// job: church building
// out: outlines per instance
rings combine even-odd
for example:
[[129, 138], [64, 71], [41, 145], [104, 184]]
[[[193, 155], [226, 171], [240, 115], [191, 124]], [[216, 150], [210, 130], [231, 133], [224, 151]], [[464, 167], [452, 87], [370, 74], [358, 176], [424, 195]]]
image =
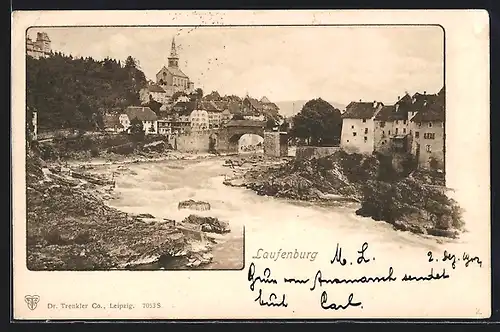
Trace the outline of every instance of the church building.
[[156, 80], [157, 84], [163, 88], [170, 96], [179, 91], [184, 92], [188, 94], [193, 91], [194, 83], [190, 81], [188, 76], [179, 68], [179, 57], [177, 51], [175, 41], [175, 37], [172, 40], [170, 56], [168, 58], [168, 66], [163, 66], [160, 70], [156, 75]]

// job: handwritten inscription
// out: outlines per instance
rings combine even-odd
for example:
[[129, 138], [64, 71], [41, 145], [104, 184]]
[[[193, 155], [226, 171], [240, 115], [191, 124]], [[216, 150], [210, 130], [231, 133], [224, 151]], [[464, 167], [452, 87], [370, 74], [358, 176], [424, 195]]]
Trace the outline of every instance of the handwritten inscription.
[[[373, 260], [375, 260], [375, 258], [371, 258], [371, 259], [366, 257], [368, 247], [368, 243], [366, 241], [358, 252], [357, 250], [358, 256], [355, 263], [359, 264], [368, 263]], [[347, 259], [342, 256], [342, 248], [341, 248], [339, 243], [337, 243], [335, 254], [333, 258], [330, 262], [332, 264], [338, 263], [342, 266], [346, 266], [348, 262]], [[353, 265], [351, 261], [349, 265]]]
[[250, 290], [254, 291], [256, 282], [271, 284], [277, 284], [277, 280], [271, 278], [271, 272], [270, 268], [265, 268], [263, 273], [264, 275], [263, 277], [257, 276], [255, 276], [255, 264], [251, 263], [249, 268], [248, 275], [248, 280], [250, 283]]
[[352, 293], [349, 295], [347, 303], [344, 305], [340, 305], [333, 303], [328, 304], [328, 296], [326, 291], [323, 291], [321, 295], [320, 304], [321, 302], [321, 308], [327, 310], [329, 309], [334, 310], [344, 310], [352, 306], [354, 307], [361, 306], [363, 304], [360, 302], [353, 302], [354, 294]]
[[427, 251], [428, 262], [449, 262], [453, 270], [456, 268], [457, 263], [462, 262], [466, 268], [472, 264], [476, 264], [477, 266], [482, 267], [482, 261], [476, 256], [471, 256], [467, 253], [464, 252], [462, 256], [457, 257], [457, 255], [449, 252], [445, 250], [440, 258], [435, 258], [432, 251]]
[[[376, 275], [364, 274], [349, 278], [341, 276], [342, 271], [348, 266], [357, 265], [372, 265], [376, 258], [369, 254], [369, 245], [365, 241], [353, 255], [345, 254], [340, 244], [336, 244], [333, 258], [329, 261], [331, 265], [337, 265], [341, 267], [333, 273], [329, 271], [330, 276], [326, 276], [324, 271], [318, 269], [313, 278], [293, 275], [282, 277], [274, 277], [269, 267], [262, 268], [262, 273], [258, 273], [256, 266], [253, 262], [249, 265], [247, 277], [250, 290], [258, 294], [253, 300], [261, 306], [275, 308], [285, 308], [289, 306], [287, 295], [283, 293], [272, 291], [273, 287], [282, 283], [299, 287], [305, 287], [310, 291], [334, 285], [347, 284], [371, 284], [402, 282], [406, 283], [417, 282], [425, 283], [430, 282], [439, 282], [451, 277], [447, 269], [455, 270], [461, 261], [466, 268], [473, 266], [482, 267], [482, 262], [479, 257], [464, 253], [460, 256], [446, 250], [439, 256], [430, 251], [427, 252], [427, 259], [423, 258], [422, 263], [429, 262], [430, 266], [426, 273], [417, 273], [410, 271], [401, 271], [397, 274], [393, 266], [387, 267], [387, 272]], [[363, 309], [362, 299], [358, 298], [353, 291], [343, 296], [339, 291], [335, 295], [335, 300], [329, 298], [329, 290], [323, 289], [319, 298], [319, 307], [324, 310], [332, 310]], [[441, 267], [434, 263], [442, 263]]]

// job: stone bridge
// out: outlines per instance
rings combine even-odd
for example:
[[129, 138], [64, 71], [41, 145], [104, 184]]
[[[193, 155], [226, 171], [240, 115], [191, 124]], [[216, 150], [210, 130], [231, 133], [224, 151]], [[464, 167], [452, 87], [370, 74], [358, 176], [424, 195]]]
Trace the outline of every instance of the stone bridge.
[[265, 121], [247, 120], [232, 120], [225, 124], [223, 128], [219, 130], [219, 132], [211, 135], [211, 139], [215, 141], [215, 147], [218, 152], [225, 153], [238, 153], [238, 144], [239, 140], [243, 135], [248, 134], [253, 134], [258, 135], [264, 138]]

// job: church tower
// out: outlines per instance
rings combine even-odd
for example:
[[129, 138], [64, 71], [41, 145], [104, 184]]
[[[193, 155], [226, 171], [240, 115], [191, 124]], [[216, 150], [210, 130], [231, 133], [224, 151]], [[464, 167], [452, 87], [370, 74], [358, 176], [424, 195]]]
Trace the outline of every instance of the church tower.
[[170, 56], [168, 59], [168, 67], [178, 68], [179, 56], [178, 58], [175, 42], [175, 36], [172, 40]]

